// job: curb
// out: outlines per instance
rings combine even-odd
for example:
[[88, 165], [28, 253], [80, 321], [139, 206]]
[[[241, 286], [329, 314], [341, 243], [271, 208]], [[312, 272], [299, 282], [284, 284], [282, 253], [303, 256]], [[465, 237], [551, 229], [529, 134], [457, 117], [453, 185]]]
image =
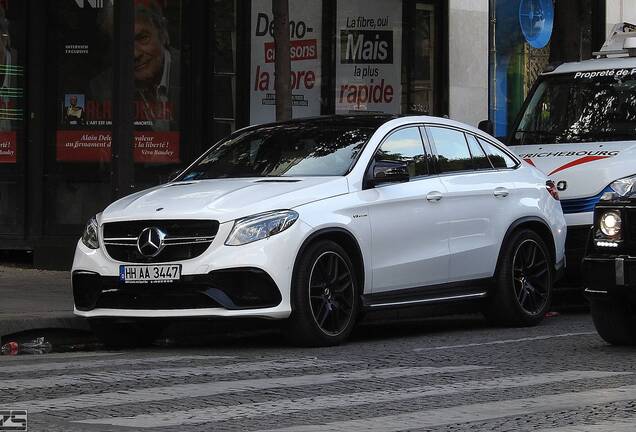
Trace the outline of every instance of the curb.
[[81, 318], [68, 313], [62, 314], [47, 314], [44, 316], [25, 315], [13, 317], [0, 317], [0, 338], [4, 338], [9, 335], [25, 331], [52, 329], [64, 329], [90, 331], [90, 328], [86, 319]]

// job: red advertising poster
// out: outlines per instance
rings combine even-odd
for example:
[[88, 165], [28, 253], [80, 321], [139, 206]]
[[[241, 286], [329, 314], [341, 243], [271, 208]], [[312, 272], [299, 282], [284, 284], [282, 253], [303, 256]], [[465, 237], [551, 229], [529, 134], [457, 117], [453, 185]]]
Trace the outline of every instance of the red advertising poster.
[[[57, 161], [74, 162], [108, 162], [112, 159], [111, 142], [111, 131], [82, 130], [78, 131], [65, 131], [57, 131], [57, 149], [56, 156]], [[139, 131], [134, 133], [135, 139], [133, 150], [133, 158], [136, 163], [172, 163], [179, 162], [179, 132], [173, 132]]]
[[174, 131], [164, 132], [147, 131], [145, 132], [135, 132], [135, 142], [133, 154], [134, 161], [138, 163], [172, 163], [179, 162], [179, 133]]
[[110, 131], [87, 130], [58, 130], [56, 138], [57, 146], [56, 157], [57, 161], [77, 162], [81, 161], [102, 162], [109, 162], [111, 159], [111, 135]]
[[17, 139], [15, 131], [11, 131], [7, 132], [0, 132], [0, 163], [16, 163], [17, 159], [16, 158]]

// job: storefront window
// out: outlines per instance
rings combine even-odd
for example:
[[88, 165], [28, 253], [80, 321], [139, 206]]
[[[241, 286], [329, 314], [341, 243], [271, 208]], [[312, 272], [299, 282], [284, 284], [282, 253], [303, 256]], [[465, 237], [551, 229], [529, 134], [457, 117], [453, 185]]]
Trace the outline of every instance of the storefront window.
[[26, 10], [24, 2], [19, 1], [1, 1], [0, 6], [0, 233], [4, 233], [18, 235], [22, 227], [22, 217], [24, 205], [22, 190], [24, 190], [24, 160], [25, 156], [23, 144], [25, 123], [24, 114], [24, 69], [23, 62], [26, 55], [25, 46], [25, 29]]
[[[604, 19], [593, 15], [604, 8], [604, 2], [593, 0], [497, 0], [491, 12], [491, 21], [495, 23], [494, 34], [494, 42], [491, 48], [491, 77], [490, 117], [495, 124], [495, 135], [502, 137], [507, 135], [528, 93], [538, 76], [549, 63], [591, 59], [593, 49], [599, 49], [601, 41], [593, 41], [593, 34], [604, 34]], [[601, 31], [596, 31], [595, 26], [600, 27]]]
[[46, 93], [47, 133], [45, 159], [44, 205], [47, 210], [45, 221], [46, 232], [52, 234], [75, 234], [88, 219], [107, 204], [111, 197], [110, 176], [111, 144], [111, 109], [109, 89], [102, 86], [97, 94], [96, 82], [108, 81], [102, 76], [110, 69], [112, 62], [112, 3], [108, 1], [97, 3], [68, 1], [48, 2], [50, 24], [48, 32], [50, 73], [47, 77]]
[[[101, 210], [111, 200], [110, 171], [111, 156], [113, 61], [116, 49], [113, 45], [113, 1], [93, 2], [66, 1], [50, 2], [52, 22], [50, 39], [54, 46], [53, 68], [58, 70], [54, 84], [55, 94], [49, 94], [49, 106], [55, 107], [54, 152], [48, 152], [46, 192], [47, 207], [53, 210], [49, 225], [49, 230], [57, 230], [59, 226], [81, 225], [95, 212]], [[136, 0], [134, 4], [135, 15], [134, 26], [134, 131], [133, 156], [135, 167], [135, 187], [140, 188], [155, 184], [181, 161], [180, 112], [181, 82], [181, 0]]]
[[181, 0], [136, 0], [135, 5], [134, 40], [135, 118], [135, 141], [133, 155], [135, 166], [135, 186], [138, 190], [153, 186], [167, 180], [185, 158], [185, 147], [182, 138], [182, 67], [185, 61], [182, 46], [182, 24], [183, 6]]
[[212, 92], [213, 96], [209, 99], [213, 100], [213, 128], [212, 135], [215, 142], [228, 135], [236, 129], [236, 82], [237, 78], [236, 69], [236, 47], [237, 43], [236, 20], [236, 0], [214, 0], [214, 9], [210, 9], [213, 15], [214, 26], [212, 47], [213, 51], [212, 55], [214, 68]]
[[407, 97], [409, 101], [408, 112], [427, 115], [434, 113], [435, 101], [435, 56], [437, 27], [435, 20], [435, 5], [426, 3], [415, 3], [415, 26], [412, 40], [413, 50], [411, 65], [409, 72], [411, 73]]
[[[113, 75], [112, 64], [113, 2], [104, 2], [103, 6], [91, 8], [89, 2], [80, 4], [70, 1], [70, 8], [77, 9], [60, 13], [61, 23], [60, 36], [65, 42], [59, 66], [64, 70], [60, 79], [60, 112], [57, 142], [56, 160], [60, 162], [109, 162], [111, 157], [112, 85]], [[181, 89], [180, 72], [179, 28], [180, 24], [180, 1], [151, 1], [135, 1], [134, 70], [135, 86], [134, 105], [135, 130], [134, 159], [136, 163], [179, 163], [179, 101]], [[76, 44], [68, 38], [72, 36], [78, 38]], [[85, 32], [78, 31], [85, 27]]]

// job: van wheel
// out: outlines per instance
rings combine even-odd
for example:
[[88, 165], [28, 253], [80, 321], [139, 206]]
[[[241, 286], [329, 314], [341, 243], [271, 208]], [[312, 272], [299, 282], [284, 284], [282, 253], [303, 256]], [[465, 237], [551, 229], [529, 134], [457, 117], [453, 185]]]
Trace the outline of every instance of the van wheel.
[[541, 322], [551, 303], [553, 283], [553, 272], [552, 261], [547, 246], [541, 237], [533, 231], [528, 229], [524, 229], [514, 233], [501, 250], [502, 256], [496, 276], [496, 285], [492, 291], [485, 310], [485, 314], [488, 319], [498, 324], [513, 326], [533, 326]]
[[590, 302], [593, 321], [597, 331], [602, 338], [607, 342], [614, 345], [636, 345], [636, 314], [632, 311], [630, 311], [629, 306], [622, 302], [612, 299], [606, 300], [591, 300]]
[[292, 344], [303, 346], [333, 346], [342, 343], [350, 334], [355, 324], [359, 307], [359, 301], [354, 267], [346, 251], [335, 242], [327, 240], [321, 240], [309, 246], [299, 259], [292, 283], [291, 295], [292, 313], [286, 324], [285, 335]]
[[119, 322], [109, 319], [102, 318], [89, 320], [89, 324], [93, 332], [99, 341], [107, 348], [127, 348], [146, 347], [151, 345], [163, 331], [164, 326], [159, 323], [142, 321], [128, 322]]

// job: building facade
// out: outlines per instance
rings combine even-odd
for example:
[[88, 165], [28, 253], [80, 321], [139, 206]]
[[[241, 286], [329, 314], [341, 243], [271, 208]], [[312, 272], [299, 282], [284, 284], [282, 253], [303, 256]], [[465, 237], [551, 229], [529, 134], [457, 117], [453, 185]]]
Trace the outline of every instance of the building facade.
[[[163, 182], [219, 139], [240, 127], [275, 120], [274, 53], [271, 0], [116, 0], [45, 0], [0, 0], [0, 217], [0, 250], [32, 250], [36, 267], [69, 268], [74, 245], [86, 221], [118, 196]], [[636, 16], [636, 6], [624, 0], [289, 0], [292, 76], [292, 101], [294, 117], [361, 111], [447, 116], [473, 125], [489, 117], [496, 125], [496, 135], [503, 136], [539, 70], [549, 62], [589, 58], [602, 42], [609, 25]], [[121, 101], [131, 101], [134, 123], [128, 136], [120, 122]], [[540, 34], [528, 34], [524, 26], [541, 24]], [[130, 72], [122, 72], [122, 65], [133, 62]], [[121, 36], [127, 22], [131, 25], [127, 37]], [[128, 77], [133, 86], [120, 85]]]

